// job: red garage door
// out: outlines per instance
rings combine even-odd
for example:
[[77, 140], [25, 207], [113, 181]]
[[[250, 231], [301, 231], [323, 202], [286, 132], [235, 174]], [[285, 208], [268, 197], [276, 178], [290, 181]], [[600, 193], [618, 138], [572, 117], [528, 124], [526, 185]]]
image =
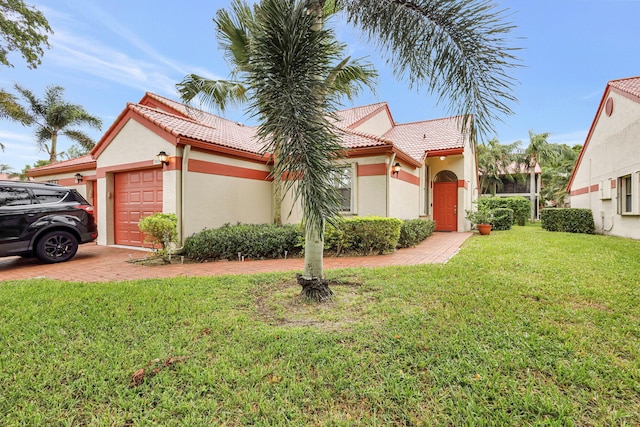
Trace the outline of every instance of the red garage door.
[[138, 229], [138, 221], [142, 218], [156, 212], [162, 212], [162, 169], [150, 169], [146, 170], [121, 173], [115, 175], [115, 192], [114, 204], [115, 208], [114, 217], [115, 223], [114, 236], [115, 244], [131, 246], [143, 246], [144, 235]]

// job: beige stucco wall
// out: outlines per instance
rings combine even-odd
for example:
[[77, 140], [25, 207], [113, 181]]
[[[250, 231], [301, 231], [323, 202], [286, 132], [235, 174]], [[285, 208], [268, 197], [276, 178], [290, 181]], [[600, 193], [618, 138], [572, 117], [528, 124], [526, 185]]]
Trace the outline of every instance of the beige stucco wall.
[[101, 153], [97, 159], [97, 167], [100, 168], [125, 165], [133, 163], [153, 161], [157, 163], [157, 155], [160, 151], [164, 151], [170, 156], [176, 156], [176, 147], [168, 141], [134, 120], [129, 120], [118, 133], [110, 142], [106, 149]]
[[[419, 217], [420, 186], [391, 176], [389, 183], [389, 214], [388, 216], [401, 219], [414, 219]], [[419, 174], [421, 170], [400, 162], [397, 159], [394, 161], [400, 163], [402, 169], [401, 170], [403, 174], [410, 174], [419, 179]]]
[[354, 130], [372, 135], [381, 136], [392, 128], [392, 123], [390, 118], [386, 110], [382, 109], [381, 111], [367, 119], [367, 120], [355, 127], [354, 126]]
[[[259, 180], [189, 171], [181, 176], [185, 181], [183, 221], [183, 230], [186, 237], [205, 228], [216, 228], [228, 223], [234, 224], [238, 222], [249, 224], [272, 223], [272, 182], [268, 180]], [[189, 158], [213, 163], [217, 163], [266, 172], [270, 172], [269, 165], [195, 151], [191, 151]]]
[[[97, 169], [107, 169], [105, 176], [98, 179], [98, 244], [105, 245], [114, 244], [114, 174], [125, 171], [147, 167], [158, 167], [157, 154], [161, 151], [165, 151], [170, 157], [178, 154], [177, 148], [168, 141], [135, 120], [130, 119], [126, 123], [114, 137], [96, 159]], [[179, 180], [175, 175], [179, 171], [164, 171], [163, 176], [163, 212], [170, 213], [180, 212], [177, 200], [180, 191]]]
[[[342, 165], [350, 165], [353, 174], [352, 178], [354, 181], [352, 185], [352, 202], [354, 209], [352, 213], [345, 213], [342, 215], [346, 217], [355, 216], [387, 216], [387, 206], [386, 191], [387, 179], [385, 175], [357, 176], [357, 166], [385, 164], [389, 161], [386, 156], [372, 156], [370, 157], [362, 157], [349, 159], [342, 161]], [[282, 223], [294, 224], [299, 223], [302, 219], [302, 211], [299, 203], [293, 207], [292, 198], [292, 192], [284, 196], [282, 206]]]
[[635, 194], [636, 211], [640, 214], [640, 183], [635, 173], [640, 171], [640, 104], [611, 91], [610, 95], [614, 102], [613, 113], [608, 117], [604, 111], [599, 113], [593, 132], [574, 176], [571, 189], [573, 191], [598, 185], [598, 190], [571, 196], [571, 207], [592, 209], [597, 231], [605, 234], [640, 239], [640, 215], [618, 214], [618, 193], [617, 188], [612, 189], [610, 194], [603, 197], [601, 186], [610, 185], [611, 180], [617, 181], [621, 177], [631, 174], [635, 184]]
[[[92, 185], [91, 181], [87, 181], [85, 177], [95, 176], [95, 169], [91, 168], [92, 169], [86, 169], [62, 173], [54, 173], [49, 175], [32, 178], [37, 182], [55, 182], [66, 187], [75, 189], [90, 203], [92, 203]], [[79, 184], [77, 185], [75, 175], [79, 172], [85, 179]]]

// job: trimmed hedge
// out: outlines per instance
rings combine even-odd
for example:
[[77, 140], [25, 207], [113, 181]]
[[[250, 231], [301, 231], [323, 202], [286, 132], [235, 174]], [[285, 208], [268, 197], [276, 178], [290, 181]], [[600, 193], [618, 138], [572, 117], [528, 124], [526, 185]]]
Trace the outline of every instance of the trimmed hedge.
[[572, 233], [595, 234], [595, 225], [593, 215], [591, 209], [577, 208], [546, 208], [541, 210], [541, 224], [543, 229], [550, 231], [568, 232]]
[[435, 221], [431, 220], [415, 219], [410, 220], [405, 220], [402, 222], [398, 244], [398, 248], [404, 248], [413, 247], [425, 240], [428, 237], [432, 235], [435, 228]]
[[396, 218], [376, 217], [351, 218], [340, 219], [335, 225], [327, 224], [325, 232], [325, 250], [332, 252], [337, 256], [345, 252], [364, 255], [389, 253], [396, 249], [400, 236], [402, 221]]
[[227, 224], [222, 227], [215, 229], [206, 229], [187, 238], [184, 247], [185, 255], [197, 261], [228, 259], [226, 260], [238, 260], [238, 253], [246, 258], [259, 259], [272, 259], [284, 257], [286, 251], [290, 257], [300, 252], [299, 242], [302, 238], [299, 227], [292, 225], [272, 225], [266, 224], [248, 225], [244, 224], [232, 225]]
[[514, 210], [507, 208], [497, 208], [492, 211], [493, 217], [491, 223], [493, 230], [510, 230], [512, 227], [514, 219]]
[[[215, 260], [238, 260], [238, 253], [246, 258], [257, 259], [272, 259], [284, 257], [286, 251], [288, 256], [300, 255], [304, 246], [304, 234], [300, 225], [249, 225], [243, 224], [231, 225], [227, 224], [217, 229], [206, 229], [187, 238], [183, 250], [184, 255], [196, 261]], [[418, 219], [403, 221], [395, 218], [373, 217], [339, 219], [334, 225], [327, 224], [325, 232], [325, 251], [337, 256], [346, 253], [363, 255], [391, 253], [397, 248], [415, 246], [432, 234], [435, 227], [435, 221]]]
[[513, 214], [514, 222], [521, 226], [525, 225], [527, 219], [530, 215], [531, 203], [528, 199], [520, 196], [515, 196], [513, 197], [482, 197], [478, 198], [478, 206], [485, 206], [491, 210], [494, 210], [498, 208], [507, 208], [513, 210]]

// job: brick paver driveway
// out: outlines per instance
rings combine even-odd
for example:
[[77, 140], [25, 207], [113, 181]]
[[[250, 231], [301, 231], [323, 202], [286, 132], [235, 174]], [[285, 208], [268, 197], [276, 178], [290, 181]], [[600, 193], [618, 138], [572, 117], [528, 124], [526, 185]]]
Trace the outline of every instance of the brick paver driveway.
[[[0, 258], [0, 281], [43, 277], [69, 281], [94, 282], [135, 280], [139, 279], [190, 276], [206, 276], [230, 274], [248, 274], [266, 272], [304, 270], [303, 259], [297, 258], [282, 260], [234, 261], [230, 262], [224, 261], [193, 264], [178, 264], [154, 266], [148, 266], [127, 262], [131, 259], [143, 258], [147, 253], [133, 248], [104, 247], [93, 244], [81, 245], [76, 256], [68, 262], [50, 265], [43, 264], [36, 259], [25, 259], [18, 257]], [[390, 255], [359, 257], [325, 257], [324, 262], [325, 269], [353, 267], [372, 267], [396, 265], [412, 265], [434, 263], [443, 263], [456, 253], [462, 244], [473, 233], [436, 233], [415, 248], [401, 249]]]

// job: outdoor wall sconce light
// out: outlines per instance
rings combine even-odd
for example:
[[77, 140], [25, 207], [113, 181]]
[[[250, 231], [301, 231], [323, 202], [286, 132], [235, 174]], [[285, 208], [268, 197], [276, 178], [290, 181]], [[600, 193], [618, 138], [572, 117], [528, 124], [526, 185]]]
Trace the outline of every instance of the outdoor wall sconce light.
[[82, 183], [83, 179], [83, 177], [80, 173], [76, 173], [75, 176], [76, 183], [78, 184]]
[[160, 163], [164, 165], [168, 165], [169, 163], [167, 152], [161, 151], [157, 154], [157, 158]]
[[440, 160], [444, 161], [447, 157], [448, 156], [443, 156], [445, 155], [441, 156], [440, 157], [439, 156]]
[[397, 177], [401, 169], [401, 165], [400, 164], [396, 162], [393, 166], [392, 169], [392, 173]]

